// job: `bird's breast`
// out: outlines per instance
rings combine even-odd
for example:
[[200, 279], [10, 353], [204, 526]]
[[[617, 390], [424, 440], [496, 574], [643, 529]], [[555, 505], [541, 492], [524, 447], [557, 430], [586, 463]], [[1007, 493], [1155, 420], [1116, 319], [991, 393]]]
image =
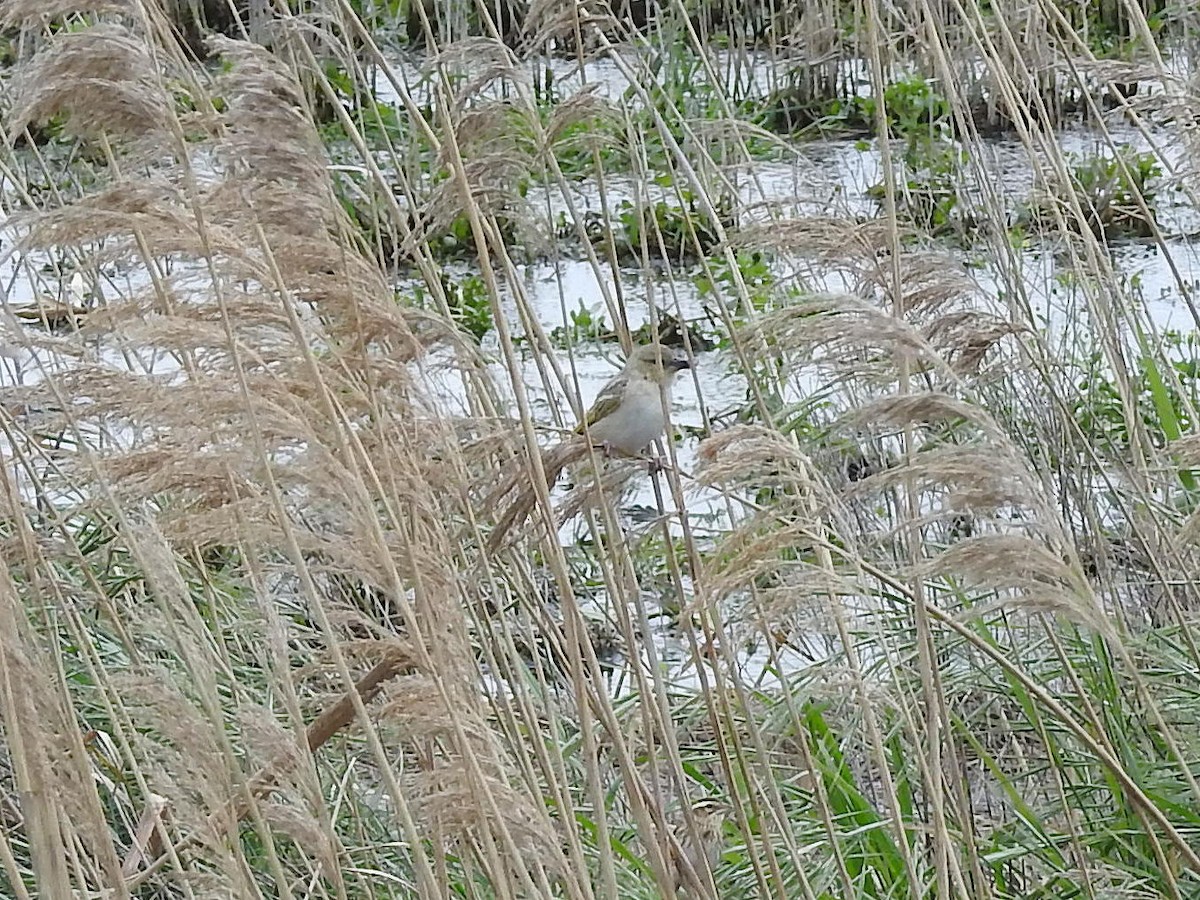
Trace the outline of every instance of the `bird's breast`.
[[593, 443], [606, 444], [625, 454], [638, 454], [664, 432], [666, 417], [659, 386], [651, 382], [638, 380], [629, 384], [622, 401], [615, 410], [589, 429]]

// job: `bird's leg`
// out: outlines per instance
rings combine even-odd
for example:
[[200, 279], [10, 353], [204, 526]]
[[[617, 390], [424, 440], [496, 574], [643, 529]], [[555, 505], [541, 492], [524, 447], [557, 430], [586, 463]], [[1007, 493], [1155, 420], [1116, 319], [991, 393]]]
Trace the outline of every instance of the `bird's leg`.
[[647, 465], [647, 474], [652, 477], [664, 471], [666, 465], [662, 459], [656, 455], [648, 456]]
[[599, 445], [602, 454], [606, 460], [611, 460], [614, 456], [614, 448], [610, 442], [606, 440]]

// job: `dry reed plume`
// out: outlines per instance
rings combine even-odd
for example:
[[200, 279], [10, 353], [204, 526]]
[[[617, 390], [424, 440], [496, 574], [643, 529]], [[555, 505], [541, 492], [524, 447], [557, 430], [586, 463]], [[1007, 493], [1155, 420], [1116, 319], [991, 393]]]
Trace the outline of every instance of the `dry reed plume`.
[[[62, 847], [81, 838], [93, 888], [149, 878], [188, 881], [196, 864], [208, 869], [204, 888], [241, 896], [248, 886], [223, 840], [243, 817], [288, 841], [330, 879], [341, 865], [313, 775], [324, 744], [338, 727], [365, 728], [384, 805], [414, 848], [433, 832], [478, 856], [494, 882], [544, 886], [562, 861], [545, 813], [506, 784], [514, 772], [490, 730], [475, 679], [452, 541], [462, 489], [454, 427], [425, 396], [413, 368], [433, 345], [467, 353], [444, 322], [399, 308], [383, 275], [355, 251], [326, 174], [324, 154], [293, 76], [262, 48], [221, 38], [212, 43], [227, 65], [216, 85], [224, 106], [175, 119], [160, 66], [182, 65], [168, 54], [148, 55], [144, 37], [105, 26], [52, 38], [21, 77], [11, 122], [19, 127], [60, 114], [86, 135], [136, 136], [140, 155], [155, 146], [151, 172], [123, 171], [119, 149], [103, 185], [75, 202], [27, 214], [19, 221], [21, 253], [75, 254], [86, 273], [117, 263], [140, 273], [128, 295], [109, 297], [71, 344], [78, 359], [64, 369], [49, 364], [23, 401], [45, 411], [35, 433], [10, 416], [5, 431], [22, 452], [40, 456], [38, 434], [73, 434], [74, 449], [36, 477], [55, 507], [38, 514], [10, 484], [9, 507], [29, 538], [8, 545], [9, 564], [22, 573], [10, 598], [67, 586], [55, 570], [93, 571], [98, 561], [69, 538], [74, 524], [93, 519], [108, 545], [144, 573], [138, 590], [97, 587], [95, 598], [127, 665], [104, 668], [93, 700], [119, 704], [111, 738], [139, 785], [131, 790], [97, 780], [76, 724], [49, 718], [63, 702], [37, 632], [25, 626], [8, 631], [6, 659], [31, 659], [20, 674], [31, 700], [45, 687], [45, 718], [8, 738], [28, 763], [17, 783], [55, 785], [28, 814], [36, 867], [68, 894]], [[342, 575], [388, 598], [400, 636], [380, 632], [375, 673], [355, 686], [359, 637], [336, 622], [357, 620], [320, 586]], [[249, 607], [209, 584], [210, 597], [239, 629], [213, 645], [193, 607], [198, 572], [187, 560], [214, 553], [242, 560]], [[133, 820], [152, 795], [167, 799], [154, 846], [122, 849], [98, 820], [100, 806], [116, 801]], [[259, 666], [286, 711], [289, 731], [253, 704], [224, 706], [217, 697]], [[295, 748], [304, 721], [323, 706], [327, 713]], [[68, 537], [56, 546], [32, 538], [41, 527]], [[260, 751], [245, 756], [235, 747], [257, 730]], [[353, 709], [383, 693], [371, 722]], [[297, 631], [286, 624], [277, 602], [305, 621]], [[404, 777], [389, 774], [397, 753], [408, 758]], [[146, 640], [159, 648], [156, 662], [144, 657]], [[25, 715], [10, 700], [4, 718]]]
[[[1188, 712], [1194, 673], [1196, 406], [1191, 373], [1104, 230], [1055, 126], [1083, 114], [1114, 153], [1136, 128], [1178, 136], [1164, 182], [1194, 189], [1193, 77], [1165, 71], [1157, 44], [1131, 63], [1097, 59], [1088, 11], [1059, 4], [793, 3], [654, 3], [642, 22], [635, 4], [534, 2], [525, 11], [463, 2], [423, 8], [421, 56], [389, 57], [376, 43], [400, 14], [383, 4], [272, 10], [262, 45], [212, 37], [213, 64], [194, 66], [159, 3], [8, 3], [0, 11], [21, 61], [5, 82], [4, 251], [32, 305], [0, 316], [4, 467], [0, 575], [0, 883], [15, 896], [536, 896], [991, 897], [1195, 892], [1196, 728]], [[541, 435], [577, 419], [594, 336], [632, 343], [640, 315], [703, 355], [685, 435], [653, 474], [642, 460], [598, 460], [580, 438], [542, 450]], [[790, 103], [822, 127], [843, 117], [872, 138], [812, 146], [787, 133]], [[1182, 251], [1149, 203], [1154, 179], [1116, 205], [1140, 219], [1164, 259]], [[1123, 41], [1195, 16], [1126, 3], [1112, 28]], [[912, 214], [924, 189], [954, 201], [952, 238]], [[1015, 169], [989, 164], [987, 130], [1004, 129]], [[880, 173], [871, 191], [837, 182], [846, 160]], [[594, 64], [575, 94], [567, 57]], [[573, 294], [581, 270], [600, 296]], [[622, 508], [632, 486], [650, 509]]]

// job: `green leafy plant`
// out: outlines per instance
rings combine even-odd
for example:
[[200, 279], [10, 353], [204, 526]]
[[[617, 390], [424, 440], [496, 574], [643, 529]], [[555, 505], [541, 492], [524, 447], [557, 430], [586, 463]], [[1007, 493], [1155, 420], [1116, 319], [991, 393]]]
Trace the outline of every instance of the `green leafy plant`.
[[[1080, 223], [1075, 215], [1064, 216], [1068, 225], [1077, 228], [1085, 227], [1098, 237], [1106, 239], [1121, 237], [1146, 237], [1152, 235], [1155, 227], [1153, 203], [1156, 195], [1155, 181], [1162, 173], [1156, 154], [1123, 148], [1117, 155], [1071, 156], [1070, 189], [1083, 212], [1084, 222]], [[1052, 194], [1036, 199], [1022, 216], [1029, 221], [1051, 227], [1057, 224], [1053, 205], [1065, 203], [1065, 194], [1060, 190]], [[1148, 219], [1142, 209], [1143, 203], [1151, 215]]]
[[[884, 105], [889, 131], [893, 134], [910, 138], [923, 134], [932, 137], [948, 137], [951, 119], [951, 107], [946, 97], [936, 91], [930, 81], [917, 73], [888, 84], [884, 92]], [[868, 101], [871, 115], [875, 112], [872, 102]]]
[[1162, 173], [1156, 155], [1150, 152], [1140, 153], [1124, 148], [1117, 156], [1109, 157], [1098, 156], [1082, 160], [1072, 169], [1072, 185], [1084, 206], [1092, 230], [1108, 237], [1117, 234], [1148, 236], [1153, 231], [1153, 220], [1145, 217], [1138, 204], [1139, 196], [1149, 209], [1156, 195], [1150, 183]]
[[[898, 164], [897, 193], [897, 214], [905, 221], [936, 236], [952, 235], [964, 239], [977, 227], [974, 218], [965, 212], [960, 203], [959, 183], [961, 166], [966, 160], [966, 152], [949, 140], [910, 138]], [[867, 196], [882, 204], [886, 194], [886, 186], [882, 181], [868, 188]]]
[[[738, 250], [732, 262], [723, 253], [707, 259], [704, 269], [693, 277], [693, 281], [707, 308], [710, 300], [718, 300], [720, 295], [727, 297], [739, 297], [742, 289], [738, 282], [744, 287], [749, 304], [748, 309], [739, 303], [733, 311], [733, 325], [740, 325], [746, 321], [752, 311], [762, 312], [782, 303], [797, 290], [794, 286], [781, 290], [766, 254], [758, 251]], [[702, 336], [710, 346], [729, 347], [730, 341], [725, 316], [713, 310], [708, 316], [711, 326]], [[693, 328], [693, 346], [698, 338]]]
[[[898, 164], [897, 180], [897, 214], [905, 221], [936, 236], [954, 235], [964, 240], [975, 227], [974, 219], [962, 210], [959, 190], [961, 169], [968, 159], [966, 151], [952, 139], [949, 102], [923, 78], [915, 75], [889, 84], [884, 96], [889, 132], [906, 139]], [[886, 194], [886, 185], [882, 181], [868, 189], [867, 195], [881, 203]], [[865, 101], [871, 104], [870, 114], [874, 115], [873, 102]]]
[[470, 334], [479, 342], [494, 326], [490, 299], [483, 278], [477, 275], [469, 275], [457, 281], [450, 282], [450, 289], [447, 293], [447, 299], [453, 320], [461, 329]]
[[[599, 246], [606, 247], [611, 243], [618, 257], [625, 260], [640, 261], [644, 252], [654, 259], [665, 259], [679, 263], [695, 260], [699, 255], [708, 253], [720, 243], [715, 226], [700, 209], [695, 194], [687, 188], [679, 189], [680, 204], [661, 200], [643, 206], [626, 200], [618, 205], [615, 218], [617, 228], [612, 228], [599, 214], [590, 214], [585, 221], [585, 229], [591, 240]], [[717, 214], [727, 216], [730, 208], [728, 202], [721, 202]]]
[[709, 259], [706, 273], [695, 276], [694, 282], [702, 296], [714, 294], [718, 285], [731, 292], [737, 292], [737, 282], [734, 272], [735, 266], [741, 281], [746, 287], [756, 309], [761, 310], [767, 306], [776, 279], [770, 267], [768, 259], [762, 252], [741, 250], [736, 253], [733, 266], [723, 254]]
[[[777, 91], [768, 98], [760, 113], [760, 122], [766, 127], [787, 132], [811, 128], [823, 133], [877, 133], [878, 100], [874, 97], [859, 95], [828, 97], [810, 97], [808, 90], [792, 86]], [[889, 83], [884, 89], [883, 102], [889, 134], [908, 138], [918, 136], [944, 138], [949, 136], [951, 129], [951, 106], [947, 98], [936, 90], [933, 84], [921, 74], [914, 73]]]
[[577, 309], [568, 311], [569, 322], [552, 329], [549, 334], [550, 341], [556, 346], [563, 348], [589, 342], [601, 342], [613, 339], [615, 335], [606, 323], [599, 306], [588, 306], [581, 297]]
[[[1162, 337], [1161, 347], [1156, 351], [1146, 348], [1141, 357], [1133, 388], [1140, 425], [1155, 446], [1162, 447], [1192, 431], [1195, 425], [1188, 410], [1200, 407], [1200, 339], [1192, 332], [1167, 331]], [[1121, 391], [1099, 350], [1089, 356], [1077, 381], [1078, 398], [1073, 405], [1073, 416], [1090, 441], [1116, 456], [1128, 453], [1131, 435]]]
[[[494, 326], [491, 304], [485, 283], [480, 275], [468, 274], [457, 279], [443, 271], [440, 281], [451, 319], [459, 329], [473, 337], [477, 342], [482, 340]], [[435, 306], [424, 285], [418, 284], [413, 287], [413, 305], [419, 308], [430, 308]]]
[[[334, 92], [339, 102], [354, 122], [359, 133], [369, 146], [379, 148], [404, 144], [410, 140], [409, 120], [395, 104], [379, 100], [369, 86], [359, 82], [344, 68], [330, 61], [324, 68], [323, 77]], [[323, 94], [319, 94], [317, 114], [323, 141], [327, 146], [351, 143], [342, 120], [327, 103], [331, 103]]]

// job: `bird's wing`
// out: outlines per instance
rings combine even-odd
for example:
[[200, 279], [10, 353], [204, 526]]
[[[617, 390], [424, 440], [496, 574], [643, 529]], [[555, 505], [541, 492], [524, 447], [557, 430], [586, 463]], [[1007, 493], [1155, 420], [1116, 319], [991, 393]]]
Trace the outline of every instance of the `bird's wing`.
[[575, 433], [582, 434], [585, 427], [590, 428], [606, 417], [613, 413], [620, 405], [625, 391], [626, 379], [619, 375], [614, 378], [601, 390], [593, 404], [585, 416], [585, 420], [576, 427]]

